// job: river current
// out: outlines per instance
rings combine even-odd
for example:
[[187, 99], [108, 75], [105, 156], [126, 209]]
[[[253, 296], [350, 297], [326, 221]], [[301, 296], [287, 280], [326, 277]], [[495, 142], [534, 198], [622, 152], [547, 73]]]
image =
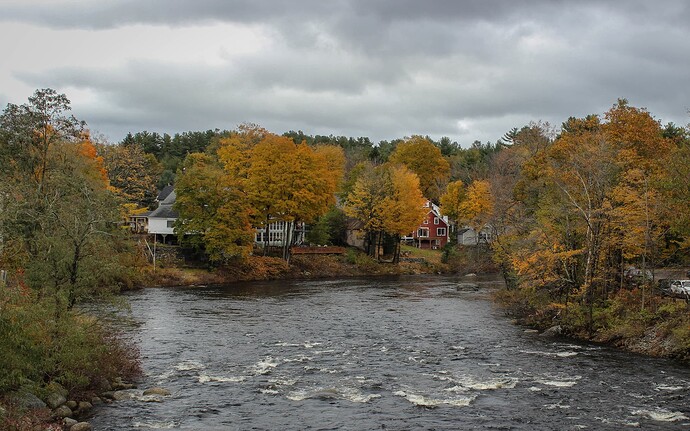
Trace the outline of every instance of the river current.
[[[501, 285], [496, 277], [471, 279], [480, 286], [477, 290], [459, 284], [467, 279], [436, 276], [418, 276], [397, 278], [259, 282], [226, 286], [148, 289], [130, 294], [132, 324], [126, 331], [140, 347], [145, 376], [129, 399], [98, 407], [91, 421], [95, 430], [175, 429], [190, 430], [553, 430], [690, 429], [690, 369], [672, 361], [651, 359], [600, 346], [544, 337], [512, 324], [490, 300], [489, 293]], [[142, 396], [142, 390], [156, 385], [172, 391], [170, 396]]]

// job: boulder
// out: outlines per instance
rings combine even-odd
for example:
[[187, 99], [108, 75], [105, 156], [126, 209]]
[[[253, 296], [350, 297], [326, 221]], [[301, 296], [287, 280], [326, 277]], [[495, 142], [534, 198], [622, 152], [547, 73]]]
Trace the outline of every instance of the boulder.
[[75, 410], [78, 408], [78, 404], [77, 401], [71, 400], [70, 400], [65, 403], [65, 405], [68, 407], [73, 410]]
[[62, 405], [57, 408], [53, 410], [52, 417], [60, 419], [72, 416], [73, 412], [70, 408], [65, 405]]
[[119, 391], [116, 391], [112, 393], [112, 399], [115, 401], [119, 401], [126, 400], [134, 398], [135, 394], [130, 390], [123, 390]]
[[111, 387], [114, 392], [115, 391], [133, 389], [137, 386], [136, 385], [128, 383], [122, 382], [124, 381], [120, 378], [115, 378], [111, 384]]
[[56, 382], [50, 382], [46, 387], [47, 391], [51, 392], [55, 392], [65, 397], [67, 397], [69, 393], [69, 391], [63, 387], [63, 386]]
[[478, 285], [474, 283], [462, 282], [464, 283], [459, 283], [456, 287], [457, 290], [462, 291], [475, 291], [479, 289]]
[[114, 392], [112, 391], [107, 391], [102, 393], [101, 392], [101, 397], [106, 400], [114, 400]]
[[87, 422], [79, 422], [75, 424], [70, 428], [70, 431], [92, 431], [92, 426]]
[[556, 325], [546, 330], [542, 333], [539, 335], [546, 337], [553, 337], [557, 336], [562, 335], [563, 331], [562, 327], [560, 325]]
[[46, 397], [45, 401], [49, 408], [54, 409], [55, 409], [63, 404], [65, 404], [67, 401], [66, 397], [60, 393], [56, 392], [52, 392]]
[[91, 404], [95, 406], [95, 405], [99, 405], [103, 403], [103, 400], [99, 397], [96, 396], [92, 398], [90, 402], [91, 402]]
[[65, 417], [62, 422], [64, 426], [68, 429], [69, 429], [74, 425], [78, 423], [78, 421], [74, 419], [67, 417]]
[[78, 405], [78, 411], [81, 413], [87, 412], [93, 408], [93, 405], [89, 402], [85, 401], [81, 401]]
[[144, 396], [151, 395], [169, 396], [171, 393], [170, 391], [164, 388], [158, 387], [154, 387], [146, 390], [143, 393]]
[[23, 390], [11, 396], [11, 400], [21, 409], [39, 409], [48, 407], [45, 403], [32, 393], [25, 390]]

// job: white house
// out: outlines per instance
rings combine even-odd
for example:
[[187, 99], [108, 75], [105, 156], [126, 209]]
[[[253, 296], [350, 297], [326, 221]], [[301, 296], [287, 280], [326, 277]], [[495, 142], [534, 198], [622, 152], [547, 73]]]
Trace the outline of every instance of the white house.
[[491, 236], [492, 238], [491, 229], [488, 225], [484, 227], [478, 232], [471, 227], [465, 226], [464, 228], [458, 229], [457, 234], [457, 242], [459, 245], [474, 246], [480, 244], [487, 244], [491, 242]]
[[[267, 239], [269, 247], [279, 247], [283, 246], [288, 238], [288, 229], [287, 222], [281, 221], [273, 221], [268, 226], [268, 233], [265, 228], [259, 228], [255, 229], [255, 233], [254, 244], [262, 247]], [[304, 243], [305, 231], [305, 227], [304, 223], [298, 223], [295, 228], [294, 237], [290, 238], [293, 245], [300, 245]]]
[[176, 195], [175, 191], [173, 190], [166, 196], [164, 200], [159, 203], [159, 207], [148, 215], [148, 233], [163, 236], [164, 242], [167, 235], [174, 235], [174, 226], [178, 216], [177, 212], [173, 210], [173, 204], [175, 203]]

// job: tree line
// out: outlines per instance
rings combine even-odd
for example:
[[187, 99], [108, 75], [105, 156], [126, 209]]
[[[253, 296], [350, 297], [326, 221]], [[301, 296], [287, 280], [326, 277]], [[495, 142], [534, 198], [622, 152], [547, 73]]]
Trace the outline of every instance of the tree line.
[[22, 105], [8, 104], [0, 116], [0, 267], [8, 276], [0, 282], [0, 393], [25, 385], [39, 385], [57, 382], [71, 390], [95, 389], [103, 379], [113, 378], [132, 364], [124, 348], [103, 325], [79, 311], [79, 305], [85, 302], [93, 303], [110, 298], [112, 293], [132, 282], [133, 249], [117, 223], [122, 219], [116, 194], [110, 184], [104, 161], [83, 122], [70, 115], [70, 100], [51, 89], [38, 90]]

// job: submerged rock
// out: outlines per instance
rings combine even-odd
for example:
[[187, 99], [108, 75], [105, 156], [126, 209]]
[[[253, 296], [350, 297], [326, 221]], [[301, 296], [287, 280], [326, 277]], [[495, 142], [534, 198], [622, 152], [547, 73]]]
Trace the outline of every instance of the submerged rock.
[[456, 287], [457, 290], [471, 290], [475, 291], [479, 289], [479, 286], [475, 283], [461, 282], [463, 283], [459, 283]]

